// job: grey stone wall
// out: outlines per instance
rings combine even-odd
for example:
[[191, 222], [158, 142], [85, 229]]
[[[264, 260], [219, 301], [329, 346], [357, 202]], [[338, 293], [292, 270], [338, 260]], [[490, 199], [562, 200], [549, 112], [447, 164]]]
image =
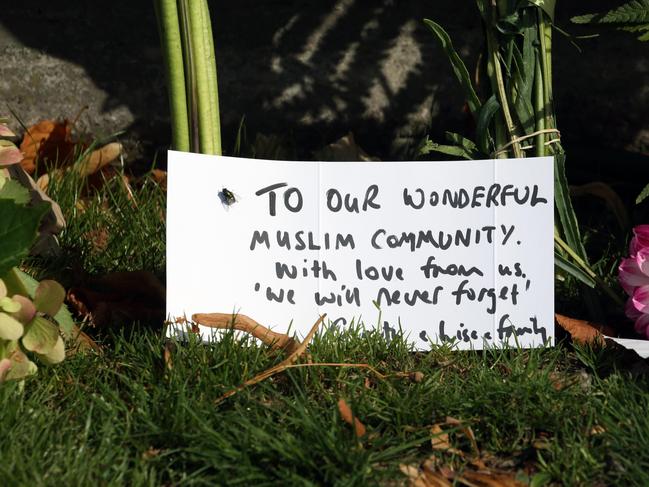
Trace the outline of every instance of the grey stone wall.
[[[367, 152], [386, 158], [399, 158], [419, 136], [429, 130], [439, 139], [445, 130], [463, 131], [467, 123], [461, 95], [444, 55], [421, 23], [423, 17], [432, 17], [446, 27], [467, 64], [474, 67], [481, 47], [481, 30], [473, 0], [328, 0], [308, 1], [286, 0], [210, 1], [215, 33], [224, 140], [230, 148], [242, 115], [250, 132], [279, 133], [293, 138], [303, 155], [351, 130]], [[28, 125], [42, 118], [73, 117], [84, 104], [90, 106], [79, 121], [79, 129], [101, 136], [121, 131], [132, 158], [151, 158], [154, 150], [168, 143], [168, 109], [152, 3], [147, 0], [25, 0], [3, 4], [0, 15], [0, 112], [10, 105]], [[566, 145], [589, 149], [594, 157], [611, 148], [649, 153], [649, 48], [624, 33], [612, 32], [598, 39], [579, 41], [584, 52], [580, 53], [561, 35], [555, 34], [555, 77], [558, 117]], [[570, 15], [609, 7], [611, 2], [598, 0], [587, 3], [559, 1], [557, 22], [575, 34], [585, 31], [568, 24]]]

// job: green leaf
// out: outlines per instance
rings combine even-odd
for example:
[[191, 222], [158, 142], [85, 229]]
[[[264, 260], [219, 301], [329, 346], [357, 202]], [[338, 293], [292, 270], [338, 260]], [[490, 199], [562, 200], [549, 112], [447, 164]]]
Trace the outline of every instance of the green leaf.
[[18, 265], [27, 255], [32, 244], [37, 236], [37, 231], [41, 220], [49, 208], [49, 204], [42, 204], [32, 208], [19, 205], [10, 200], [0, 200], [0, 253], [0, 277], [13, 267]]
[[552, 21], [554, 21], [554, 16], [556, 0], [528, 0], [529, 4], [536, 6], [542, 9], [550, 19]]
[[28, 324], [26, 332], [22, 339], [22, 343], [25, 349], [43, 355], [49, 354], [52, 351], [60, 337], [58, 327], [44, 317], [37, 316]]
[[459, 146], [445, 145], [440, 144], [431, 142], [430, 146], [430, 151], [434, 151], [455, 157], [472, 160], [473, 159], [469, 153], [464, 148]]
[[587, 256], [581, 238], [576, 216], [571, 202], [569, 188], [565, 172], [565, 154], [558, 154], [554, 157], [555, 165], [554, 177], [555, 181], [555, 204], [565, 239], [569, 247], [581, 258], [587, 263]]
[[572, 276], [581, 282], [592, 288], [594, 288], [596, 284], [595, 280], [588, 275], [581, 269], [561, 255], [556, 249], [555, 251], [554, 258], [555, 262], [555, 266], [559, 268], [568, 274]]
[[647, 184], [640, 193], [636, 199], [636, 204], [639, 204], [647, 198], [649, 197], [649, 184]]
[[476, 132], [477, 144], [483, 154], [491, 154], [490, 145], [489, 126], [494, 116], [500, 108], [500, 105], [495, 96], [493, 94], [481, 108], [477, 118]]
[[26, 205], [30, 200], [30, 195], [28, 190], [15, 180], [5, 179], [4, 181], [0, 180], [0, 199], [10, 200], [20, 205]]
[[471, 113], [476, 117], [481, 105], [480, 101], [474, 89], [467, 69], [464, 63], [457, 53], [447, 32], [437, 23], [429, 19], [424, 19], [424, 22], [437, 38], [445, 52], [452, 66], [455, 75], [464, 89], [467, 100]]
[[448, 140], [456, 145], [461, 147], [465, 149], [466, 153], [471, 156], [466, 158], [475, 159], [480, 159], [483, 155], [480, 151], [475, 143], [471, 140], [459, 134], [451, 132], [446, 132], [445, 135]]
[[[644, 33], [637, 38], [638, 40], [646, 42], [649, 41], [649, 31], [648, 31]], [[648, 27], [649, 29], [649, 26]]]
[[649, 23], [649, 0], [633, 0], [617, 8], [604, 13], [597, 13], [578, 16], [571, 18], [572, 22], [579, 24], [638, 24]]
[[34, 299], [33, 301], [37, 311], [53, 316], [59, 311], [65, 298], [65, 290], [58, 282], [51, 280], [42, 280], [35, 291]]

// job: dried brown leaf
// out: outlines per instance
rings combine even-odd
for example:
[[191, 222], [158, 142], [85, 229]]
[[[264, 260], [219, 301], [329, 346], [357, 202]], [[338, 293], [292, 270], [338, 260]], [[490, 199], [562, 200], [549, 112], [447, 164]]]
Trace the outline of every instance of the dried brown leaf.
[[165, 288], [152, 273], [145, 271], [135, 271], [133, 272], [118, 272], [95, 278], [87, 279], [82, 286], [71, 288], [68, 293], [68, 299], [75, 309], [83, 316], [90, 317], [93, 325], [100, 327], [111, 326], [115, 323], [138, 321], [142, 323], [162, 323], [164, 319], [165, 297]]
[[442, 430], [440, 424], [435, 424], [430, 428], [431, 438], [431, 445], [433, 450], [446, 451], [452, 453], [459, 454], [463, 453], [452, 447], [449, 440], [449, 435]]
[[469, 441], [471, 446], [472, 452], [475, 457], [479, 457], [480, 454], [475, 436], [471, 428], [461, 421], [461, 420], [448, 416], [446, 418], [446, 423], [454, 426], [458, 426]]
[[44, 120], [28, 128], [20, 145], [20, 149], [23, 153], [24, 157], [20, 164], [27, 173], [33, 174], [36, 169], [36, 164], [38, 160], [47, 161], [52, 164], [56, 163], [60, 164], [70, 159], [74, 151], [75, 145], [71, 137], [72, 123], [67, 120], [60, 121], [56, 120]]
[[341, 398], [338, 402], [338, 409], [340, 413], [342, 419], [348, 424], [353, 425], [356, 436], [359, 438], [366, 434], [366, 429], [362, 422], [356, 417], [354, 415], [350, 407], [345, 400]]
[[495, 472], [488, 470], [475, 471], [465, 470], [457, 479], [458, 483], [466, 485], [470, 487], [525, 487], [526, 484], [516, 480], [515, 476], [509, 473]]
[[123, 149], [121, 143], [113, 142], [105, 145], [100, 148], [93, 151], [80, 161], [77, 170], [81, 176], [86, 177], [95, 173], [117, 159], [121, 154]]
[[103, 349], [88, 335], [84, 332], [76, 325], [74, 325], [69, 337], [69, 343], [66, 349], [66, 355], [73, 355], [90, 351], [100, 354], [103, 353]]
[[422, 382], [423, 381], [425, 377], [424, 373], [423, 373], [419, 371], [415, 371], [415, 372], [410, 373], [409, 377], [413, 382], [418, 383]]
[[576, 342], [583, 343], [599, 343], [604, 344], [604, 335], [615, 336], [616, 334], [614, 329], [604, 325], [599, 325], [589, 321], [572, 318], [559, 314], [555, 314], [555, 318], [558, 325], [571, 335], [572, 339]]
[[451, 487], [453, 484], [442, 475], [440, 473], [426, 469], [419, 470], [418, 466], [401, 464], [400, 467], [401, 472], [408, 477], [410, 487]]
[[176, 347], [174, 343], [170, 341], [166, 341], [163, 351], [163, 360], [166, 370], [173, 370], [173, 354], [175, 351]]
[[148, 460], [153, 458], [159, 455], [162, 451], [161, 449], [152, 447], [142, 453], [142, 459], [144, 460]]

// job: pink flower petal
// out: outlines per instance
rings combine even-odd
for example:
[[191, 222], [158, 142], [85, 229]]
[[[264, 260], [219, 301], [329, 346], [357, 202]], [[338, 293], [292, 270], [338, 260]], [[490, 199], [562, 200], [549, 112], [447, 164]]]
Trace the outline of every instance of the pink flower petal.
[[0, 167], [14, 164], [20, 162], [23, 158], [23, 154], [19, 149], [14, 146], [0, 146]]
[[633, 232], [637, 241], [637, 244], [641, 247], [649, 247], [649, 224], [637, 225], [639, 226], [634, 227]]
[[642, 313], [635, 308], [632, 298], [630, 298], [626, 301], [625, 308], [625, 314], [629, 319], [634, 320], [635, 320], [643, 315], [643, 313]]
[[645, 285], [649, 285], [649, 275], [644, 274], [638, 266], [636, 259], [630, 258], [622, 259], [622, 260], [618, 269], [619, 273], [619, 280], [621, 285], [627, 293], [631, 296], [633, 295], [635, 288]]
[[645, 336], [649, 338], [649, 314], [643, 314], [641, 318], [637, 319], [635, 323], [634, 328], [636, 332]]
[[649, 330], [649, 314], [641, 314], [641, 316], [635, 321], [634, 326], [634, 330], [639, 334], [644, 334], [646, 337]]
[[635, 308], [640, 312], [649, 314], [649, 285], [644, 285], [636, 288], [633, 294], [632, 300]]
[[649, 247], [645, 247], [639, 249], [636, 254], [636, 262], [641, 272], [648, 276], [649, 276]]
[[0, 136], [8, 137], [12, 137], [16, 135], [5, 125], [7, 124], [0, 123]]
[[634, 236], [630, 241], [629, 246], [629, 254], [631, 258], [635, 258], [638, 251], [639, 249], [643, 247], [639, 244], [637, 237]]

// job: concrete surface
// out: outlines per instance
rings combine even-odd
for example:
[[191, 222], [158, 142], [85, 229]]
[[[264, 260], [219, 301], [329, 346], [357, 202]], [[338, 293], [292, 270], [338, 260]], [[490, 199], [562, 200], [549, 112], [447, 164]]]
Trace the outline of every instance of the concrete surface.
[[[468, 66], [475, 66], [482, 40], [478, 16], [472, 0], [337, 0], [299, 1], [295, 0], [235, 1], [210, 0], [216, 42], [224, 143], [231, 148], [240, 118], [245, 115], [248, 131], [287, 134], [296, 141], [302, 156], [352, 130], [367, 153], [396, 159], [427, 129], [439, 140], [445, 130], [463, 131], [467, 121], [462, 111], [462, 96], [443, 53], [421, 22], [423, 17], [432, 17], [446, 27]], [[0, 12], [0, 112], [5, 113], [8, 103], [28, 125], [42, 118], [72, 117], [85, 105], [90, 106], [81, 118], [77, 129], [101, 136], [121, 131], [131, 158], [151, 160], [155, 149], [168, 144], [168, 109], [152, 2], [148, 0], [25, 0], [5, 3]], [[584, 52], [580, 53], [561, 35], [555, 34], [555, 80], [558, 117], [565, 144], [588, 149], [595, 159], [612, 150], [649, 151], [649, 48], [629, 35], [613, 31], [600, 39], [579, 41]], [[599, 0], [582, 7], [573, 2], [559, 2], [557, 22], [572, 32], [583, 33], [585, 29], [569, 26], [568, 17], [584, 10], [604, 9], [610, 2]]]

